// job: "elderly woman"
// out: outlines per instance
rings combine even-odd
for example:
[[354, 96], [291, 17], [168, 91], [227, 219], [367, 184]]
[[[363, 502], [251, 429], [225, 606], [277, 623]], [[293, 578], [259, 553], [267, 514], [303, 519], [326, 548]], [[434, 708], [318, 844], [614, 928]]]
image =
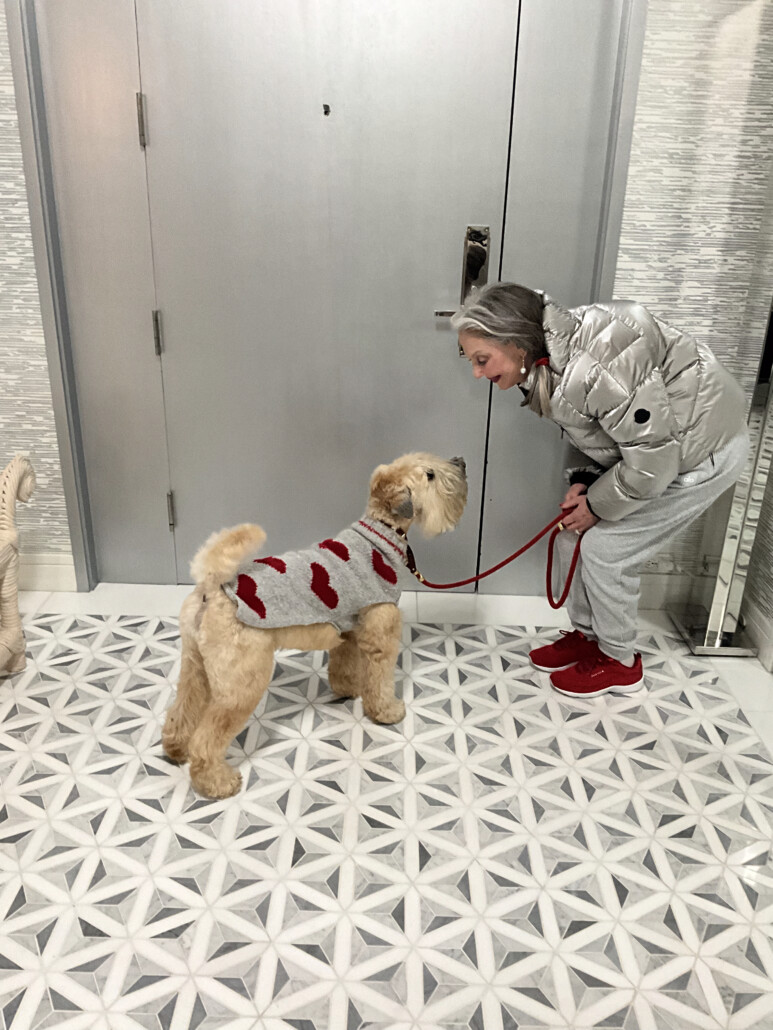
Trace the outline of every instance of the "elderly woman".
[[551, 674], [553, 687], [570, 696], [593, 696], [611, 691], [631, 692], [644, 685], [641, 656], [634, 651], [640, 582], [638, 568], [678, 531], [690, 523], [738, 479], [749, 450], [742, 390], [707, 347], [655, 317], [641, 304], [616, 300], [567, 310], [546, 295], [516, 284], [496, 283], [473, 293], [451, 322], [477, 379], [485, 378], [504, 391], [518, 386], [529, 409], [556, 422], [589, 463], [569, 472], [569, 487], [560, 506], [567, 512], [558, 541], [559, 566], [566, 572], [577, 534], [583, 534], [580, 559], [567, 603], [572, 629], [553, 644], [531, 651], [532, 665]]

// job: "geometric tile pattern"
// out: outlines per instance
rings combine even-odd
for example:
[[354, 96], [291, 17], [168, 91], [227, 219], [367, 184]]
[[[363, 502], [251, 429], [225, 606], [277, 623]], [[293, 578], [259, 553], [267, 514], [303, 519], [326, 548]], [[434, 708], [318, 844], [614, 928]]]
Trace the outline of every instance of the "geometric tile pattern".
[[361, 703], [332, 698], [323, 653], [281, 652], [269, 691], [228, 755], [245, 776], [242, 793], [224, 801], [201, 800], [190, 789], [188, 771], [164, 760], [158, 739], [180, 660], [177, 621], [144, 617], [40, 615], [27, 620], [28, 668], [0, 685], [0, 1022], [4, 1030], [35, 1028], [299, 1030], [517, 1030], [773, 1028], [773, 764], [721, 680], [667, 632], [640, 638], [649, 690], [582, 702], [558, 695], [528, 663], [527, 650], [554, 637], [555, 630], [473, 625], [405, 624], [399, 677], [408, 715], [398, 726], [378, 726], [363, 717]]

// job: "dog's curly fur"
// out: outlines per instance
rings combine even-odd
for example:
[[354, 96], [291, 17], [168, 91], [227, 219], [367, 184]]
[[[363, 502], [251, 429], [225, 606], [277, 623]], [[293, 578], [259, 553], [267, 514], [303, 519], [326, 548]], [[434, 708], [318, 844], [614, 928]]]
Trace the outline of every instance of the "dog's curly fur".
[[[329, 679], [332, 691], [339, 697], [361, 697], [365, 714], [378, 723], [396, 723], [404, 717], [404, 703], [394, 696], [394, 674], [401, 637], [401, 614], [395, 604], [374, 604], [360, 610], [354, 629], [341, 633], [329, 623], [267, 629], [248, 626], [237, 619], [235, 606], [220, 587], [234, 578], [243, 560], [265, 542], [265, 532], [257, 525], [245, 524], [213, 534], [193, 559], [190, 569], [197, 587], [184, 601], [181, 612], [182, 661], [176, 699], [168, 712], [163, 731], [163, 749], [174, 762], [190, 761], [191, 780], [197, 792], [216, 799], [236, 794], [242, 779], [224, 760], [226, 749], [264, 696], [273, 671], [275, 649], [330, 650]], [[453, 529], [462, 515], [468, 491], [463, 459], [446, 460], [427, 453], [411, 453], [373, 471], [366, 516], [381, 521], [395, 529], [405, 531], [415, 522], [427, 537]]]

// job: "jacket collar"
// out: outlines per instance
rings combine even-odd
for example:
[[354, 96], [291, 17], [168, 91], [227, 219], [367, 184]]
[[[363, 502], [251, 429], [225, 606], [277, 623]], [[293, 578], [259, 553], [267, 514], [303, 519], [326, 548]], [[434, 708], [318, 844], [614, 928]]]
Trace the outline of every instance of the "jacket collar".
[[558, 304], [545, 291], [534, 291], [541, 295], [543, 300], [543, 327], [546, 347], [550, 360], [551, 369], [558, 374], [562, 373], [570, 358], [570, 341], [580, 327], [580, 319], [570, 310]]

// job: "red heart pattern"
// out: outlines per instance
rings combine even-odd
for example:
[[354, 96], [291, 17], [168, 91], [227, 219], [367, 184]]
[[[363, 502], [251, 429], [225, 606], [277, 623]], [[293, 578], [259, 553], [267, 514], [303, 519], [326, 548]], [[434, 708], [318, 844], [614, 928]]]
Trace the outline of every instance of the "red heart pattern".
[[337, 593], [330, 584], [330, 578], [326, 569], [320, 564], [312, 561], [311, 566], [312, 571], [311, 590], [330, 610], [337, 608], [339, 598]]
[[328, 538], [317, 545], [321, 549], [326, 549], [330, 551], [343, 561], [350, 561], [350, 554], [348, 548], [340, 541]]
[[393, 585], [397, 583], [397, 575], [393, 567], [387, 563], [379, 551], [372, 549], [372, 563], [374, 571], [383, 579]]
[[[310, 588], [314, 595], [331, 611], [339, 606], [339, 595], [332, 585], [329, 572], [320, 562], [310, 562], [311, 576]], [[266, 603], [257, 595], [257, 585], [255, 579], [247, 575], [238, 575], [236, 596], [262, 619], [266, 619], [267, 615]], [[371, 561], [374, 572], [387, 583], [395, 585], [398, 579], [395, 569], [386, 561], [381, 552], [374, 548], [371, 552]], [[329, 551], [342, 561], [349, 562], [351, 557], [349, 549], [340, 541], [329, 538], [318, 544], [319, 548]], [[272, 557], [254, 559], [252, 563], [266, 565], [282, 575], [287, 573], [287, 564], [282, 558]]]
[[285, 561], [280, 558], [274, 557], [263, 557], [265, 558], [254, 559], [252, 563], [261, 563], [269, 566], [281, 574], [285, 574], [287, 570]]
[[261, 619], [266, 619], [266, 609], [264, 604], [257, 595], [256, 590], [256, 585], [253, 579], [245, 575], [239, 575], [236, 593], [239, 598], [250, 608], [258, 614]]

